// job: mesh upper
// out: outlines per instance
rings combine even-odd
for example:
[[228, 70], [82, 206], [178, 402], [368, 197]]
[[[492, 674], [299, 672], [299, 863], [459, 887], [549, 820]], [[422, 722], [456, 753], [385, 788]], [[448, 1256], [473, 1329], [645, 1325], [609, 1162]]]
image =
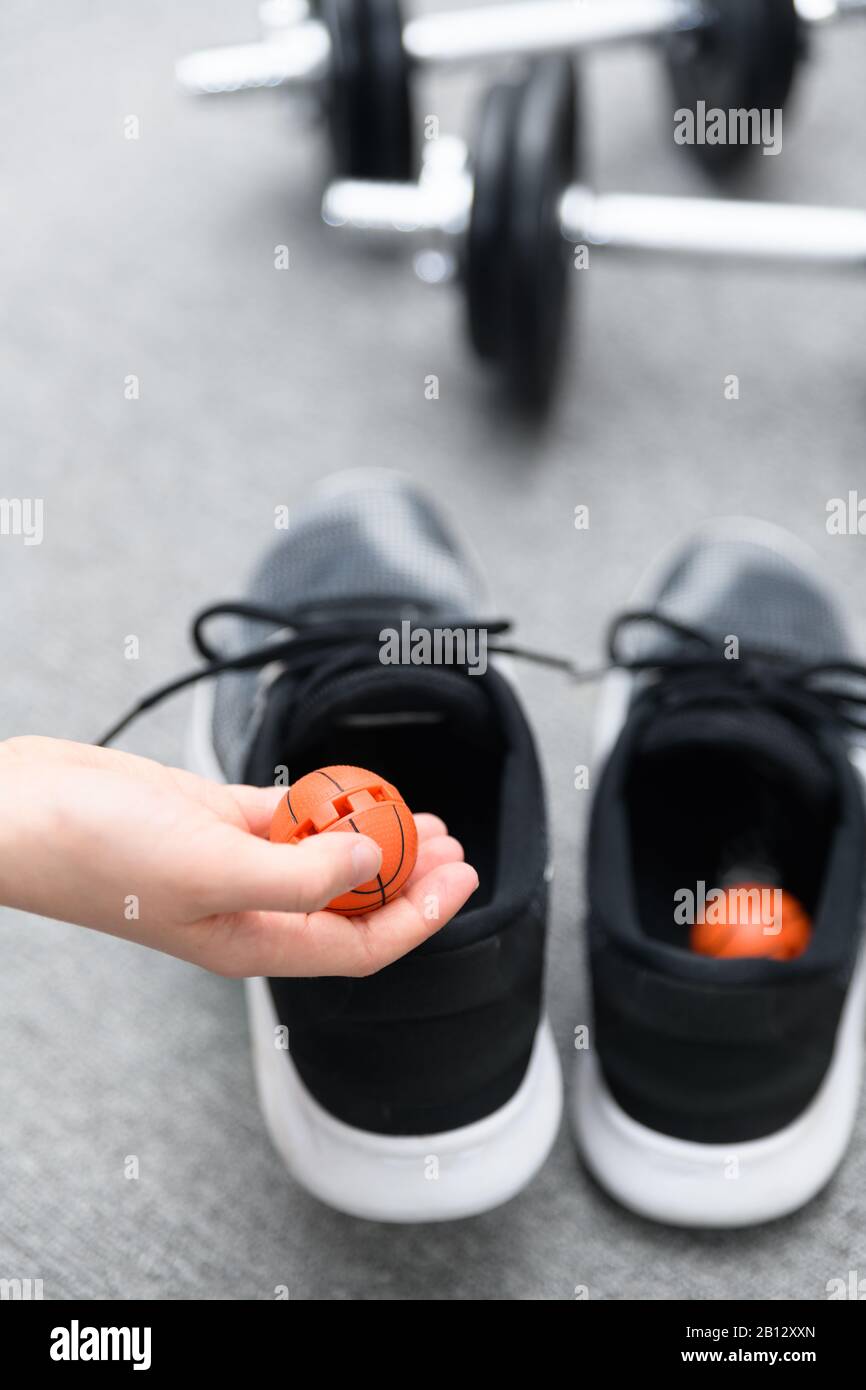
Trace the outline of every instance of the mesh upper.
[[[768, 526], [765, 539], [743, 539], [736, 536], [731, 523], [731, 534], [705, 533], [696, 537], [678, 556], [645, 606], [653, 607], [685, 625], [720, 638], [735, 635], [743, 648], [756, 647], [789, 655], [796, 661], [817, 663], [849, 655], [850, 643], [840, 606], [833, 595], [780, 540], [780, 534]], [[628, 653], [676, 649], [680, 640], [645, 628], [627, 635]]]
[[[399, 474], [359, 470], [329, 478], [303, 510], [291, 518], [290, 530], [266, 553], [254, 574], [246, 597], [266, 606], [330, 618], [338, 616], [415, 616], [439, 620], [478, 616], [484, 590], [477, 572], [457, 545], [442, 517], [423, 494]], [[261, 673], [228, 673], [216, 679], [213, 736], [218, 759], [229, 781], [241, 778], [254, 727], [254, 714]], [[228, 649], [237, 651], [261, 642], [265, 630], [255, 623], [241, 622], [233, 626]]]

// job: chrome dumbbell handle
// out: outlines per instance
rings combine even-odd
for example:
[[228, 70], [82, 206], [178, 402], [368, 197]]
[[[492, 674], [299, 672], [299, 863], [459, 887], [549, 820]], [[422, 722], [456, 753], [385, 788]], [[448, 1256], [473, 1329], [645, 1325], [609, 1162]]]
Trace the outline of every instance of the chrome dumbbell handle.
[[801, 20], [807, 23], [819, 24], [851, 16], [866, 15], [866, 0], [795, 0], [795, 7]]
[[[411, 58], [419, 64], [450, 65], [497, 57], [534, 56], [671, 36], [677, 33], [705, 28], [714, 21], [713, 0], [518, 0], [512, 3], [479, 6], [456, 12], [433, 13], [412, 19], [404, 28], [404, 47]], [[804, 23], [825, 22], [855, 14], [866, 14], [866, 0], [794, 0], [795, 9]]]
[[614, 250], [778, 262], [818, 263], [833, 267], [866, 266], [866, 211], [731, 200], [596, 193], [576, 185], [565, 191], [559, 207], [564, 237], [571, 242]]
[[[564, 191], [559, 205], [563, 237], [572, 244], [623, 251], [765, 261], [814, 263], [837, 267], [866, 266], [866, 211], [728, 200], [595, 193], [579, 184]], [[327, 224], [376, 235], [387, 233], [412, 240], [414, 249], [450, 243], [465, 230], [471, 216], [472, 184], [461, 142], [448, 141], [449, 150], [425, 159], [425, 170], [418, 184], [395, 184], [338, 180], [327, 189], [321, 208]]]
[[466, 232], [472, 207], [473, 187], [465, 144], [455, 137], [443, 137], [431, 143], [424, 153], [421, 175], [417, 183], [392, 183], [381, 181], [337, 180], [326, 189], [322, 205], [322, 217], [332, 227], [348, 227], [357, 232], [366, 232], [378, 237], [390, 233], [401, 237], [416, 236], [420, 245], [432, 238], [451, 238]]
[[706, 20], [706, 7], [697, 0], [539, 0], [515, 2], [419, 16], [404, 27], [404, 46], [411, 59], [420, 65], [457, 65], [484, 59], [542, 55], [660, 37], [684, 30], [702, 27]]
[[219, 47], [195, 52], [180, 60], [175, 67], [177, 82], [188, 92], [195, 95], [214, 95], [281, 87], [301, 88], [311, 86], [324, 78], [329, 71], [331, 46], [327, 31], [318, 19], [305, 19], [272, 29], [264, 40], [248, 44]]
[[[472, 210], [473, 182], [467, 166], [467, 148], [461, 140], [443, 136], [426, 150], [418, 183], [398, 183], [343, 180], [332, 183], [326, 191], [322, 206], [322, 218], [332, 227], [349, 227], [359, 240], [369, 236], [371, 243], [381, 243], [383, 236], [390, 234], [411, 245], [415, 273], [425, 283], [441, 283], [453, 278], [459, 264], [460, 244], [468, 229]], [[372, 188], [374, 197], [367, 197]]]
[[[528, 0], [424, 15], [409, 21], [404, 30], [404, 49], [418, 65], [455, 65], [489, 58], [532, 56], [667, 37], [680, 32], [701, 29], [712, 23], [714, 12], [712, 0]], [[824, 22], [866, 12], [866, 0], [794, 0], [795, 8], [803, 22]]]

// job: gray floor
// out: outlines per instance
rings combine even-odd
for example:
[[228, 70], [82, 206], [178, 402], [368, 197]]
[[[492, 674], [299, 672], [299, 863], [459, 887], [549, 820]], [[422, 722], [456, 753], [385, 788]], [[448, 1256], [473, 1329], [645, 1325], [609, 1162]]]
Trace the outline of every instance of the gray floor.
[[[315, 478], [344, 465], [382, 463], [404, 467], [440, 493], [479, 548], [501, 600], [527, 641], [596, 660], [606, 622], [655, 552], [704, 516], [744, 512], [778, 520], [812, 543], [863, 619], [865, 538], [826, 536], [826, 501], [864, 487], [863, 286], [851, 279], [608, 263], [586, 275], [561, 408], [544, 436], [528, 439], [501, 415], [463, 344], [457, 297], [418, 286], [403, 266], [341, 247], [316, 222], [324, 146], [275, 95], [200, 107], [174, 94], [172, 60], [196, 44], [247, 37], [255, 24], [251, 0], [68, 1], [49, 10], [6, 0], [0, 26], [3, 289], [0, 406], [3, 495], [45, 498], [46, 534], [39, 548], [8, 537], [0, 545], [0, 636], [5, 671], [0, 736], [26, 731], [91, 739], [138, 693], [187, 665], [186, 620], [202, 602], [236, 595], [251, 561], [272, 536], [273, 506], [298, 504]], [[291, 1186], [265, 1138], [254, 1101], [240, 987], [148, 952], [69, 927], [5, 913], [2, 917], [0, 1276], [43, 1278], [46, 1297], [269, 1298], [280, 1283], [297, 1299], [570, 1299], [585, 1284], [594, 1298], [824, 1297], [827, 1280], [866, 1268], [866, 1114], [833, 1187], [798, 1218], [748, 1234], [681, 1234], [645, 1224], [611, 1205], [580, 1170], [566, 1131], [538, 1181], [506, 1209], [449, 1227], [393, 1230], [341, 1218]], [[588, 759], [593, 695], [531, 671], [524, 686], [545, 757], [557, 856], [550, 978], [552, 1021], [567, 1065], [573, 1029], [588, 1013], [579, 946], [586, 797], [572, 789], [572, 767]], [[796, 201], [864, 202], [865, 27], [821, 37], [781, 158], [758, 160], [748, 190]], [[662, 77], [646, 53], [599, 57], [587, 75], [588, 151], [601, 186], [696, 192], [701, 180], [673, 154], [658, 111]], [[141, 724], [125, 745], [165, 760], [180, 760], [187, 707], [182, 698]], [[448, 129], [462, 126], [475, 85], [449, 79], [426, 89], [423, 103]], [[725, 402], [721, 382], [730, 371], [741, 376], [741, 400]], [[273, 246], [290, 245], [292, 270], [273, 270]], [[590, 504], [590, 531], [573, 530], [576, 504]], [[441, 376], [441, 400], [424, 401], [426, 374]], [[124, 636], [140, 636], [141, 660], [123, 660]], [[127, 375], [140, 377], [140, 400], [123, 399]], [[122, 138], [128, 114], [142, 123], [138, 142]], [[128, 1154], [140, 1158], [140, 1181], [122, 1176]]]

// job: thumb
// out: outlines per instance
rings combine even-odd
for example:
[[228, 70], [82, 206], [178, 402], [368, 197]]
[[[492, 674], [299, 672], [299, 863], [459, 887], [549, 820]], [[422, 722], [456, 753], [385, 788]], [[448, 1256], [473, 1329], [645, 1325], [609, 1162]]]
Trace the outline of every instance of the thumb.
[[254, 911], [312, 912], [325, 907], [329, 901], [357, 886], [376, 878], [382, 863], [382, 850], [374, 840], [359, 834], [339, 831], [311, 836], [298, 845], [273, 843], [244, 831], [232, 829], [230, 850], [225, 842], [219, 847], [216, 861], [211, 867], [208, 911], [212, 913]]

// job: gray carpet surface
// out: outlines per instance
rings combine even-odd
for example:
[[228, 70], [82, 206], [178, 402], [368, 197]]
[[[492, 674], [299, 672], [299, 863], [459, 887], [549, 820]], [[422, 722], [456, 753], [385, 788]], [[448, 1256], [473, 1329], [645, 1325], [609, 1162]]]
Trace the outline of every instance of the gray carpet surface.
[[[866, 488], [863, 323], [866, 289], [858, 277], [608, 261], [583, 276], [559, 408], [546, 431], [528, 436], [504, 413], [465, 344], [458, 296], [417, 284], [401, 259], [360, 253], [318, 224], [325, 140], [275, 94], [207, 105], [174, 92], [173, 59], [195, 46], [252, 36], [256, 17], [248, 0], [72, 1], [48, 8], [7, 0], [0, 18], [0, 231], [4, 253], [0, 390], [3, 496], [44, 498], [44, 544], [0, 539], [1, 737], [27, 731], [90, 740], [141, 692], [190, 663], [185, 624], [197, 606], [237, 594], [254, 559], [272, 537], [275, 506], [297, 506], [317, 478], [341, 467], [374, 463], [404, 468], [438, 494], [479, 551], [499, 600], [527, 642], [597, 661], [606, 624], [655, 554], [706, 516], [747, 513], [782, 523], [814, 547], [860, 623], [866, 615], [866, 537], [827, 535], [826, 502]], [[595, 1299], [825, 1298], [827, 1281], [866, 1268], [866, 1107], [833, 1185], [796, 1218], [745, 1234], [678, 1233], [636, 1219], [606, 1200], [579, 1165], [566, 1127], [539, 1179], [506, 1209], [446, 1227], [388, 1229], [327, 1211], [290, 1184], [264, 1134], [254, 1094], [240, 987], [164, 957], [72, 927], [0, 913], [0, 1276], [42, 1278], [46, 1298], [270, 1299], [280, 1284], [296, 1299], [571, 1299], [582, 1285]], [[530, 670], [522, 683], [544, 757], [557, 859], [548, 981], [552, 1022], [565, 1065], [589, 1004], [580, 943], [587, 794], [573, 790], [573, 767], [589, 761], [594, 692]], [[866, 25], [820, 36], [778, 159], [757, 159], [740, 192], [790, 201], [865, 203]], [[595, 57], [585, 76], [587, 162], [601, 188], [711, 192], [672, 147], [660, 113], [664, 79], [651, 53], [632, 51]], [[420, 105], [447, 129], [467, 130], [484, 77], [473, 73], [425, 83]], [[189, 702], [181, 697], [138, 725], [123, 745], [166, 761], [181, 761]], [[291, 269], [274, 270], [274, 246], [289, 245]], [[724, 399], [726, 374], [740, 376], [740, 400]], [[140, 637], [140, 660], [123, 659], [126, 635]], [[577, 505], [590, 506], [590, 529], [574, 530]], [[439, 375], [440, 400], [425, 400], [424, 380]], [[141, 1163], [137, 1182], [123, 1177], [128, 1154]], [[139, 377], [140, 399], [124, 399], [128, 376]], [[140, 139], [124, 138], [128, 116], [139, 118]]]

